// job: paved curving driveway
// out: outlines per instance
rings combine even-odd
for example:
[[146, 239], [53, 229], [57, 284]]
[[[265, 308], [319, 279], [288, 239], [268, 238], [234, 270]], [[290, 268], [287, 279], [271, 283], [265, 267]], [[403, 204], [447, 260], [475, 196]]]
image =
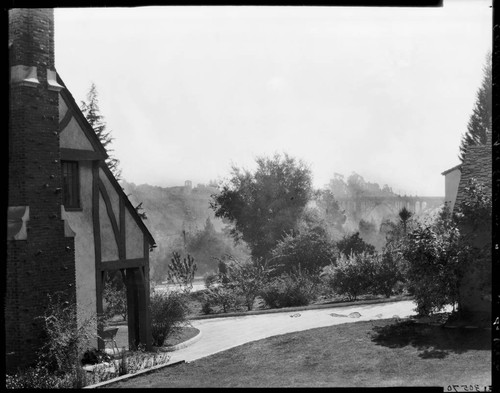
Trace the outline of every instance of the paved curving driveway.
[[[192, 326], [200, 330], [201, 336], [198, 341], [187, 347], [171, 353], [171, 362], [183, 360], [189, 362], [253, 341], [273, 336], [320, 327], [352, 322], [391, 318], [396, 315], [402, 318], [415, 315], [416, 304], [412, 301], [404, 301], [343, 307], [337, 307], [309, 310], [232, 317], [196, 320], [192, 322]], [[357, 312], [362, 315], [358, 317], [348, 317], [347, 315]], [[332, 313], [345, 316], [331, 316]]]

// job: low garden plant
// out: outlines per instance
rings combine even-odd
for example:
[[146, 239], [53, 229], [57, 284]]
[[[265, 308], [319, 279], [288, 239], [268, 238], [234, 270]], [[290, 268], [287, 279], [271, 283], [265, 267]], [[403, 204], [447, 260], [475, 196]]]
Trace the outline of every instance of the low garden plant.
[[159, 347], [163, 346], [166, 339], [177, 332], [183, 327], [190, 324], [187, 318], [189, 310], [187, 304], [187, 296], [185, 293], [173, 291], [159, 292], [152, 289], [150, 297], [151, 325], [151, 330], [153, 338], [153, 346]]

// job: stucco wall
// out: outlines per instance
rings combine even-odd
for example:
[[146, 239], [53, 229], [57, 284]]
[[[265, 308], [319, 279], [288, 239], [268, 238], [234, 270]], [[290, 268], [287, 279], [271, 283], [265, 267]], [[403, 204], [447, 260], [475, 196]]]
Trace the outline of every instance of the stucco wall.
[[105, 203], [103, 196], [99, 192], [99, 213], [100, 223], [101, 245], [101, 259], [103, 262], [108, 261], [118, 260], [119, 258], [117, 241], [116, 240], [110, 219], [108, 215]]
[[78, 310], [78, 318], [80, 323], [91, 315], [95, 314], [96, 310], [95, 259], [94, 236], [92, 218], [92, 170], [90, 161], [83, 161], [79, 163], [81, 192], [81, 211], [66, 211], [66, 217], [71, 228], [75, 233], [75, 250], [76, 272], [76, 291]]
[[59, 107], [59, 116], [60, 122], [64, 117], [67, 112], [68, 108], [68, 107], [63, 99], [59, 93], [59, 101], [58, 99]]
[[131, 215], [129, 211], [125, 210], [126, 246], [126, 259], [139, 258], [144, 258], [144, 236], [142, 232]]
[[73, 117], [68, 124], [65, 129], [61, 131], [60, 138], [60, 146], [63, 148], [67, 148], [87, 150], [94, 150], [90, 142], [87, 138], [84, 133], [81, 129], [74, 117]]
[[445, 201], [448, 202], [450, 208], [452, 211], [456, 200], [461, 174], [461, 172], [458, 168], [450, 172], [445, 175]]
[[119, 223], [119, 201], [120, 197], [102, 169], [103, 168], [99, 168], [99, 174], [100, 178], [104, 185], [111, 202], [112, 207], [116, 221]]

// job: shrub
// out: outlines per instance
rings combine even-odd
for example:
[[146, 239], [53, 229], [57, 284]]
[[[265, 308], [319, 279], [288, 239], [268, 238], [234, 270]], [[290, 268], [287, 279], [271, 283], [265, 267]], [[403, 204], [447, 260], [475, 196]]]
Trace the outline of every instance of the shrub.
[[391, 249], [384, 249], [382, 254], [371, 257], [372, 267], [372, 275], [371, 289], [372, 293], [385, 295], [388, 299], [393, 293], [397, 293], [402, 290], [401, 285], [403, 281], [402, 264], [396, 253], [391, 252]]
[[12, 374], [6, 374], [6, 389], [45, 389], [66, 388], [70, 388], [74, 387], [72, 383], [68, 382], [66, 376], [63, 374], [62, 376], [49, 372], [47, 366], [39, 362], [35, 366], [20, 370], [16, 373]]
[[409, 283], [410, 290], [417, 304], [417, 310], [420, 315], [427, 315], [440, 310], [450, 304], [460, 303], [460, 296], [459, 289], [465, 266], [470, 262], [470, 248], [463, 239], [456, 224], [449, 218], [432, 225], [417, 224], [416, 228], [409, 234], [406, 241], [403, 245], [402, 252], [407, 264], [405, 271], [405, 275]]
[[209, 299], [207, 299], [202, 302], [202, 306], [201, 309], [202, 313], [206, 315], [212, 313], [213, 311], [211, 304]]
[[153, 339], [153, 345], [159, 347], [163, 345], [166, 339], [188, 324], [187, 315], [189, 310], [187, 305], [185, 293], [169, 292], [160, 293], [153, 290], [150, 297], [151, 324], [151, 328]]
[[108, 355], [105, 351], [96, 349], [97, 348], [91, 348], [86, 351], [83, 355], [81, 360], [81, 364], [84, 365], [91, 365], [100, 363], [104, 362], [108, 362], [111, 360], [111, 356]]
[[76, 303], [74, 298], [67, 298], [67, 293], [59, 292], [48, 296], [49, 300], [44, 315], [35, 318], [42, 321], [42, 338], [45, 343], [38, 352], [38, 360], [34, 366], [21, 370], [14, 374], [7, 375], [6, 382], [6, 388], [80, 388], [86, 385], [86, 375], [81, 366], [85, 349], [91, 346], [93, 340], [97, 340], [97, 325], [99, 321], [97, 316], [82, 316], [78, 319]]
[[233, 258], [226, 262], [226, 271], [222, 285], [224, 288], [233, 293], [236, 298], [241, 297], [248, 311], [252, 310], [255, 299], [259, 294], [274, 268], [269, 268], [266, 262], [248, 260], [245, 262], [240, 262]]
[[71, 372], [80, 368], [81, 362], [81, 358], [86, 349], [93, 346], [93, 341], [97, 340], [97, 328], [98, 322], [103, 322], [96, 315], [90, 316], [81, 316], [79, 322], [77, 322], [77, 308], [75, 300], [71, 298], [68, 301], [66, 294], [61, 291], [53, 295], [48, 295], [49, 301], [44, 315], [38, 318], [42, 320], [43, 326], [43, 334], [45, 343], [40, 350], [40, 359], [47, 364], [50, 370], [61, 372]]
[[209, 272], [211, 273], [207, 273], [203, 276], [205, 287], [205, 288], [209, 288], [219, 281], [219, 274], [215, 272]]
[[371, 255], [365, 252], [358, 254], [351, 253], [348, 257], [344, 254], [340, 254], [336, 265], [330, 265], [325, 267], [321, 275], [328, 285], [338, 294], [347, 296], [349, 300], [356, 300], [359, 295], [368, 293], [371, 289], [374, 281], [374, 275], [372, 259]]
[[307, 271], [311, 274], [318, 274], [322, 267], [334, 262], [336, 258], [334, 245], [328, 239], [326, 231], [322, 228], [317, 226], [305, 230], [295, 235], [291, 234], [287, 235], [281, 240], [277, 244], [272, 252], [273, 260], [281, 265], [275, 267], [275, 274], [290, 272], [300, 268], [303, 272]]
[[229, 287], [226, 285], [216, 285], [208, 288], [205, 301], [204, 312], [209, 313], [211, 310], [211, 305], [215, 305], [221, 307], [224, 313], [235, 307], [237, 302], [237, 297], [233, 287]]
[[264, 301], [269, 307], [274, 308], [301, 306], [309, 304], [316, 296], [316, 285], [310, 277], [306, 274], [300, 274], [300, 272], [293, 272], [291, 273], [286, 273], [274, 278], [267, 283], [261, 291], [260, 295]]

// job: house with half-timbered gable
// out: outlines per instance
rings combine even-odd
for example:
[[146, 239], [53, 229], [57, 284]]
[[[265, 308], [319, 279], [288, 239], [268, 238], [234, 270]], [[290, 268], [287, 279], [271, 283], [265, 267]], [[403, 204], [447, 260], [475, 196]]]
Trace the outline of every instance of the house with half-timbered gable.
[[[6, 355], [7, 368], [28, 364], [35, 359], [37, 349], [41, 344], [39, 315], [43, 314], [49, 295], [62, 292], [76, 300], [79, 323], [89, 316], [103, 313], [103, 285], [106, 272], [120, 270], [127, 290], [129, 344], [133, 346], [141, 344], [151, 348], [151, 336], [149, 320], [149, 254], [155, 243], [149, 231], [106, 164], [106, 151], [78, 107], [70, 92], [55, 69], [54, 48], [54, 17], [52, 9], [10, 9], [9, 14], [9, 60], [10, 64], [8, 213], [5, 313]], [[96, 346], [103, 347], [102, 339], [97, 341]]]

